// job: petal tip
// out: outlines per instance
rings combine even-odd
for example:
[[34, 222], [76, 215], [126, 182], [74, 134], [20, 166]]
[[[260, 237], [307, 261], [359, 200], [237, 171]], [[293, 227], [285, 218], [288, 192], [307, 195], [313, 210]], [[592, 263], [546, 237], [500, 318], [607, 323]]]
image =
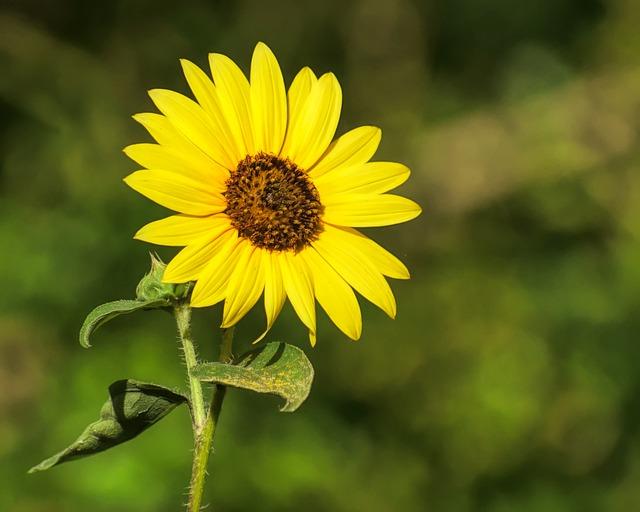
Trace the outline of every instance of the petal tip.
[[359, 341], [361, 337], [362, 333], [362, 328], [360, 325], [354, 332], [348, 333], [347, 334], [347, 335], [351, 341]]
[[300, 71], [298, 74], [298, 75], [303, 74], [309, 75], [309, 78], [313, 79], [311, 80], [315, 80], [317, 79], [315, 74], [312, 69], [308, 66], [304, 66]]
[[141, 241], [146, 242], [144, 235], [146, 226], [141, 227], [143, 228], [138, 229], [134, 235], [133, 234], [133, 239]]
[[327, 78], [338, 91], [339, 92], [341, 92], [341, 86], [339, 81], [336, 75], [332, 72], [328, 72], [324, 75], [328, 77]]
[[127, 157], [132, 158], [131, 154], [134, 150], [133, 147], [136, 146], [134, 143], [123, 148], [122, 151]]
[[142, 125], [146, 124], [145, 123], [145, 119], [147, 118], [148, 114], [149, 113], [136, 113], [131, 116], [132, 119], [136, 122]]
[[[205, 307], [210, 305], [206, 303], [206, 300], [202, 300], [204, 299], [198, 297], [194, 297], [192, 293], [192, 295], [190, 301], [190, 306], [196, 308]], [[167, 274], [165, 270], [165, 275], [163, 276], [163, 280], [168, 279]]]
[[188, 80], [190, 75], [197, 72], [201, 71], [200, 67], [190, 60], [185, 58], [179, 59], [182, 70]]
[[154, 88], [147, 91], [148, 96], [155, 102], [155, 101], [162, 93], [162, 89], [158, 88]]
[[209, 61], [212, 67], [213, 67], [216, 62], [218, 62], [218, 63], [223, 60], [225, 61], [227, 60], [231, 60], [225, 55], [220, 53], [212, 52], [208, 54]]

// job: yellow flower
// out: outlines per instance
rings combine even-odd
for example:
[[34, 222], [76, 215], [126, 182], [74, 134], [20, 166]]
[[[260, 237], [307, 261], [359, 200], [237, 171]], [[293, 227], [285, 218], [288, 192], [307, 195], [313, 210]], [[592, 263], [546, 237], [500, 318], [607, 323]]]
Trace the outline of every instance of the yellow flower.
[[149, 132], [158, 144], [134, 144], [124, 149], [126, 154], [144, 168], [124, 178], [129, 187], [179, 214], [145, 225], [134, 238], [159, 245], [185, 246], [167, 266], [163, 281], [175, 283], [195, 281], [190, 304], [195, 307], [210, 306], [224, 300], [222, 327], [234, 326], [263, 295], [268, 332], [288, 297], [296, 313], [308, 329], [312, 345], [316, 338], [315, 298], [338, 328], [353, 340], [361, 337], [361, 313], [353, 288], [393, 318], [397, 312], [394, 296], [385, 278], [409, 279], [409, 271], [396, 257], [353, 228], [390, 225], [414, 219], [421, 211], [415, 202], [386, 192], [405, 182], [410, 172], [406, 165], [390, 162], [369, 162], [381, 140], [380, 129], [370, 126], [357, 127], [332, 141], [340, 116], [342, 96], [340, 85], [332, 72], [318, 78], [309, 67], [301, 69], [286, 92], [279, 64], [267, 45], [259, 42], [252, 56], [250, 82], [234, 62], [222, 54], [209, 54], [213, 80], [192, 62], [181, 60], [183, 70], [196, 101], [169, 90], [153, 89], [148, 94], [162, 114], [145, 113], [134, 116]]

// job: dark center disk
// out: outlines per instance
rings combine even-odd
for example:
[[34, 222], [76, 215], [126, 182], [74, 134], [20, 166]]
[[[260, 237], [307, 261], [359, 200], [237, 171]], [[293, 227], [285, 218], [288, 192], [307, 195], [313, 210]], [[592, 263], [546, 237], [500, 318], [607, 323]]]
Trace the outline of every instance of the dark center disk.
[[241, 237], [247, 238], [256, 246], [271, 250], [299, 250], [317, 238], [322, 229], [321, 217], [323, 210], [317, 189], [304, 172], [288, 159], [283, 159], [270, 154], [260, 153], [252, 156], [246, 156], [227, 180], [224, 194], [227, 204], [226, 213]]

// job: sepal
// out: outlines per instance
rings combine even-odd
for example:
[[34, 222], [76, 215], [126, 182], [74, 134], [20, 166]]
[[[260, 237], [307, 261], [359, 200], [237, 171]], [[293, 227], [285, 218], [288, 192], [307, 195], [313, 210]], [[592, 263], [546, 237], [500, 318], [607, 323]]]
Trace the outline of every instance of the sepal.
[[181, 284], [166, 283], [162, 281], [163, 276], [167, 265], [156, 255], [150, 253], [151, 261], [151, 267], [149, 272], [141, 279], [136, 288], [136, 298], [141, 301], [166, 300], [170, 301], [185, 298], [189, 291], [189, 283]]

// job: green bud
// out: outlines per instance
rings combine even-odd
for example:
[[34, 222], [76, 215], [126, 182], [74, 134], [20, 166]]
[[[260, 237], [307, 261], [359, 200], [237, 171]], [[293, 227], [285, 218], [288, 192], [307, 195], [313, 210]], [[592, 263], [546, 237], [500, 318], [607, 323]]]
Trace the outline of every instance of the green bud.
[[146, 301], [162, 299], [174, 300], [186, 297], [189, 290], [189, 283], [181, 284], [166, 283], [162, 281], [163, 276], [166, 268], [166, 264], [160, 260], [157, 255], [151, 254], [151, 270], [141, 279], [136, 288], [136, 296], [137, 300]]

